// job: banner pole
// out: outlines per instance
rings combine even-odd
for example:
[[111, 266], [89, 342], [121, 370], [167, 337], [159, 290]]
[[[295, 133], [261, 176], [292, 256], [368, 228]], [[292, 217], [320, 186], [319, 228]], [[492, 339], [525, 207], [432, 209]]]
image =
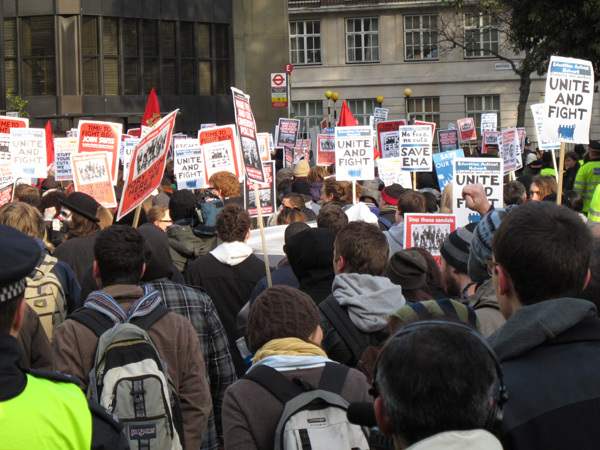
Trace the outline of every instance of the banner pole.
[[564, 164], [566, 146], [565, 142], [561, 142], [560, 153], [560, 159], [558, 175], [558, 182], [557, 201], [557, 205], [561, 205], [562, 203], [563, 176]]
[[356, 204], [356, 180], [352, 180], [352, 200], [353, 204]]
[[140, 216], [142, 205], [143, 204], [141, 204], [136, 207], [134, 217], [132, 227], [137, 229]]
[[417, 188], [417, 172], [415, 171], [413, 171], [413, 188], [416, 192]]
[[265, 237], [264, 234], [264, 227], [262, 213], [262, 209], [258, 189], [258, 183], [254, 181], [254, 186], [255, 202], [257, 207], [258, 217], [257, 221], [259, 226], [261, 238], [264, 260], [266, 272], [268, 287], [272, 287], [272, 283], [269, 263]]
[[[556, 162], [556, 157], [554, 149], [551, 149], [552, 157], [553, 169], [554, 167], [556, 181], [558, 182], [559, 176], [558, 170]], [[561, 151], [561, 160], [564, 156], [564, 155]], [[561, 143], [561, 149], [562, 147], [563, 149], [563, 144], [565, 143]]]

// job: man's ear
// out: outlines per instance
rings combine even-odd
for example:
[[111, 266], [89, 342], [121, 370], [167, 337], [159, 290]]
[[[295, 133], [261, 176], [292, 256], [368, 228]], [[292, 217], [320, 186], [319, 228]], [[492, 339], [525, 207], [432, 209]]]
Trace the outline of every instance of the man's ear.
[[140, 279], [142, 278], [146, 270], [146, 265], [144, 262], [143, 265], [142, 270], [140, 275]]
[[499, 293], [502, 295], [507, 295], [513, 291], [513, 285], [512, 280], [510, 276], [502, 266], [496, 265], [493, 270], [497, 270], [496, 275], [498, 278], [498, 283]]
[[10, 335], [16, 338], [24, 320], [26, 312], [26, 303], [24, 297], [19, 301], [19, 306], [18, 306], [14, 316], [13, 321], [10, 332]]
[[395, 430], [392, 425], [389, 419], [382, 400], [379, 396], [374, 403], [374, 409], [377, 423], [379, 428], [384, 436], [389, 437], [395, 434]]
[[99, 266], [96, 260], [94, 260], [93, 265], [93, 276], [97, 281], [101, 279], [101, 275], [100, 271]]
[[335, 274], [345, 273], [344, 272], [346, 266], [344, 258], [340, 255], [334, 255], [334, 270]]
[[588, 267], [588, 269], [585, 281], [584, 282], [583, 289], [581, 290], [585, 290], [589, 284], [589, 283], [591, 279], [591, 271]]

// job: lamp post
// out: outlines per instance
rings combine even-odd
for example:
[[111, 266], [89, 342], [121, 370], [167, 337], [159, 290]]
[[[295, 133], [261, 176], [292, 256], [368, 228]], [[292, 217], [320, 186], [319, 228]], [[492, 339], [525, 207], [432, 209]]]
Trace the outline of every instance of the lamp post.
[[331, 127], [330, 116], [330, 103], [332, 95], [332, 91], [331, 90], [327, 90], [325, 93], [325, 97], [327, 98], [328, 117], [327, 119], [328, 127]]
[[337, 92], [333, 92], [335, 93], [332, 93], [331, 98], [334, 102], [334, 126], [336, 126], [337, 120], [337, 116], [336, 103], [339, 98], [339, 94]]
[[404, 91], [405, 101], [405, 106], [407, 121], [407, 125], [410, 124], [409, 104], [409, 100], [411, 95], [412, 95], [412, 91], [410, 88], [406, 88]]
[[382, 107], [382, 104], [384, 100], [384, 97], [382, 96], [378, 96], [376, 99], [377, 102], [380, 108]]

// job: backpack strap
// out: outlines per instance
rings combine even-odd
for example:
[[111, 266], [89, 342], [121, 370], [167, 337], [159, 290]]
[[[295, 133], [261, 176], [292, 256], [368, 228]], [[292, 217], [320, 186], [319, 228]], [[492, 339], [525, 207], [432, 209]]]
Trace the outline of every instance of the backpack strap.
[[284, 406], [288, 401], [306, 391], [298, 384], [294, 383], [274, 368], [264, 365], [258, 365], [244, 375], [244, 379], [250, 380], [258, 384], [275, 396]]
[[319, 308], [325, 317], [337, 331], [341, 338], [353, 354], [354, 365], [357, 363], [365, 347], [368, 343], [364, 335], [359, 332], [352, 322], [345, 308], [342, 307], [332, 295], [319, 304]]
[[388, 230], [392, 227], [392, 224], [387, 218], [380, 216], [377, 218], [379, 219], [377, 220], [385, 226], [386, 226]]
[[349, 368], [344, 365], [336, 363], [326, 363], [319, 382], [318, 389], [319, 389], [331, 392], [341, 396], [341, 394]]

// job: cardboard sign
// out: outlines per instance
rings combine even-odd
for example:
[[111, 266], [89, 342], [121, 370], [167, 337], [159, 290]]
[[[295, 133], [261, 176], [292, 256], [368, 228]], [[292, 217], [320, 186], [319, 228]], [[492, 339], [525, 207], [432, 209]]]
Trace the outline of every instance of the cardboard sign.
[[517, 130], [519, 142], [519, 154], [522, 154], [524, 150], [526, 138], [526, 131], [524, 127], [518, 127]]
[[370, 180], [374, 178], [374, 154], [372, 132], [372, 128], [368, 126], [358, 126], [354, 127], [335, 127], [335, 134], [336, 180], [341, 181], [364, 180]]
[[[275, 212], [276, 206], [276, 190], [273, 176], [274, 172], [274, 161], [266, 161], [263, 165], [267, 181], [266, 183], [258, 183], [258, 192], [260, 199], [262, 216], [270, 216]], [[244, 206], [251, 217], [258, 217], [258, 210], [255, 199], [254, 182], [255, 181], [247, 180], [244, 184]]]
[[437, 130], [438, 150], [439, 152], [443, 152], [456, 149], [460, 147], [459, 142], [459, 135], [458, 130], [454, 129], [449, 129], [445, 130]]
[[0, 189], [8, 185], [12, 185], [14, 181], [13, 173], [13, 169], [12, 156], [10, 150], [10, 134], [2, 133], [0, 136]]
[[206, 183], [208, 184], [211, 176], [215, 173], [221, 171], [225, 171], [233, 173], [241, 182], [244, 178], [240, 151], [235, 129], [234, 125], [228, 125], [201, 130], [199, 134], [199, 142], [203, 150], [205, 167]]
[[111, 208], [117, 206], [116, 198], [112, 182], [109, 164], [108, 152], [93, 152], [91, 153], [76, 154], [74, 153], [70, 154], [75, 191], [88, 194], [104, 207]]
[[481, 118], [481, 131], [482, 133], [486, 131], [497, 131], [497, 114], [495, 113], [482, 113]]
[[398, 132], [399, 128], [407, 124], [404, 120], [383, 122], [377, 123], [377, 136], [382, 158], [399, 157], [400, 155], [399, 134]]
[[0, 206], [2, 206], [12, 201], [14, 188], [14, 184], [10, 184], [0, 189]]
[[320, 134], [317, 137], [318, 146], [317, 151], [317, 165], [322, 166], [329, 166], [335, 162], [335, 137], [330, 135]]
[[106, 151], [109, 155], [109, 162], [111, 169], [111, 176], [113, 183], [117, 183], [118, 159], [122, 130], [122, 124], [117, 123], [81, 120], [78, 125], [78, 153], [89, 152], [97, 152]]
[[205, 167], [202, 149], [197, 139], [181, 139], [174, 142], [174, 171], [177, 182], [177, 187], [179, 190], [188, 189], [198, 189], [208, 187], [205, 174]]
[[388, 116], [389, 110], [385, 108], [375, 107], [373, 111], [373, 124], [372, 123], [374, 132], [378, 131], [377, 130], [377, 124], [388, 120]]
[[241, 151], [246, 174], [249, 179], [259, 182], [264, 182], [265, 178], [262, 166], [262, 162], [258, 150], [258, 145], [256, 137], [256, 125], [251, 107], [250, 108], [249, 97], [241, 91], [232, 87], [235, 118], [236, 126], [241, 145]]
[[376, 162], [378, 166], [378, 176], [383, 182], [386, 187], [395, 183], [407, 188], [412, 188], [411, 174], [407, 171], [402, 170], [401, 161], [399, 157], [394, 158], [379, 158]]
[[269, 141], [269, 133], [257, 133], [257, 139], [260, 157], [263, 162], [271, 159], [271, 155]]
[[311, 141], [308, 139], [300, 139], [302, 140], [297, 140], [296, 145], [294, 149], [294, 164], [297, 164], [303, 158], [306, 162], [310, 161], [311, 145]]
[[433, 160], [435, 167], [438, 180], [438, 184], [441, 192], [445, 186], [451, 183], [454, 177], [453, 164], [454, 159], [464, 157], [464, 153], [463, 149], [457, 149], [439, 153], [433, 154]]
[[460, 134], [460, 138], [461, 142], [463, 142], [477, 139], [476, 131], [473, 118], [465, 118], [457, 120], [458, 127]]
[[55, 168], [55, 180], [60, 181], [72, 180], [73, 176], [71, 162], [71, 154], [77, 153], [77, 138], [54, 138], [54, 144], [55, 158], [54, 162]]
[[487, 154], [491, 150], [495, 150], [499, 155], [499, 145], [501, 133], [497, 131], [484, 131], [482, 138], [482, 154]]
[[284, 167], [288, 168], [293, 169], [294, 163], [293, 164], [294, 156], [294, 148], [289, 146], [285, 146], [283, 147], [284, 151]]
[[202, 130], [216, 127], [218, 125], [215, 123], [204, 123], [202, 124], [201, 125], [200, 130]]
[[123, 180], [128, 176], [133, 156], [135, 149], [141, 140], [137, 138], [132, 138], [134, 139], [129, 139], [123, 142]]
[[47, 178], [47, 161], [46, 150], [45, 129], [31, 128], [15, 128], [10, 128], [10, 148], [13, 164], [13, 175], [16, 179], [18, 177], [31, 178]]
[[451, 214], [424, 214], [406, 213], [404, 216], [405, 227], [404, 232], [404, 248], [409, 249], [415, 247], [423, 248], [429, 252], [434, 258], [441, 268], [441, 255], [440, 250], [443, 243], [447, 236], [455, 230], [457, 226], [455, 216]]
[[431, 128], [432, 140], [433, 142], [433, 138], [435, 137], [435, 132], [436, 124], [432, 122], [421, 121], [415, 120], [413, 124], [413, 125], [418, 126], [428, 126]]
[[117, 215], [117, 220], [131, 212], [159, 187], [163, 177], [168, 147], [170, 146], [171, 136], [178, 110], [175, 110], [160, 120], [140, 141], [134, 152], [131, 166], [126, 178], [121, 201]]
[[19, 118], [4, 116], [0, 116], [0, 133], [5, 134], [10, 134], [10, 128], [29, 128], [29, 118]]
[[545, 94], [545, 104], [542, 131], [542, 137], [547, 140], [556, 140], [562, 142], [581, 143], [588, 144], [594, 92], [594, 74], [592, 65], [590, 61], [556, 56], [552, 56], [548, 67]]
[[278, 128], [279, 132], [277, 138], [277, 146], [280, 147], [287, 145], [294, 147], [296, 143], [298, 135], [300, 121], [297, 119], [279, 118], [278, 124]]
[[538, 142], [537, 143], [540, 150], [560, 149], [560, 142], [556, 140], [548, 140], [544, 139], [542, 133], [544, 118], [545, 105], [541, 103], [539, 104], [533, 104], [530, 106], [535, 124], [536, 134]]
[[481, 216], [477, 213], [467, 208], [466, 203], [462, 196], [462, 191], [465, 186], [471, 184], [479, 183], [483, 185], [488, 200], [494, 208], [501, 208], [503, 204], [503, 164], [501, 158], [460, 158], [453, 161], [454, 169], [453, 211], [457, 218], [457, 226], [464, 226], [471, 222], [477, 222], [481, 220]]
[[400, 157], [403, 170], [422, 172], [423, 171], [427, 172], [432, 170], [432, 139], [431, 128], [428, 126], [406, 126], [400, 128], [399, 132], [400, 140]]
[[522, 166], [522, 160], [520, 156], [520, 141], [518, 136], [518, 132], [516, 128], [509, 128], [511, 129], [502, 130], [501, 135], [500, 155], [503, 160], [505, 174], [520, 169]]

